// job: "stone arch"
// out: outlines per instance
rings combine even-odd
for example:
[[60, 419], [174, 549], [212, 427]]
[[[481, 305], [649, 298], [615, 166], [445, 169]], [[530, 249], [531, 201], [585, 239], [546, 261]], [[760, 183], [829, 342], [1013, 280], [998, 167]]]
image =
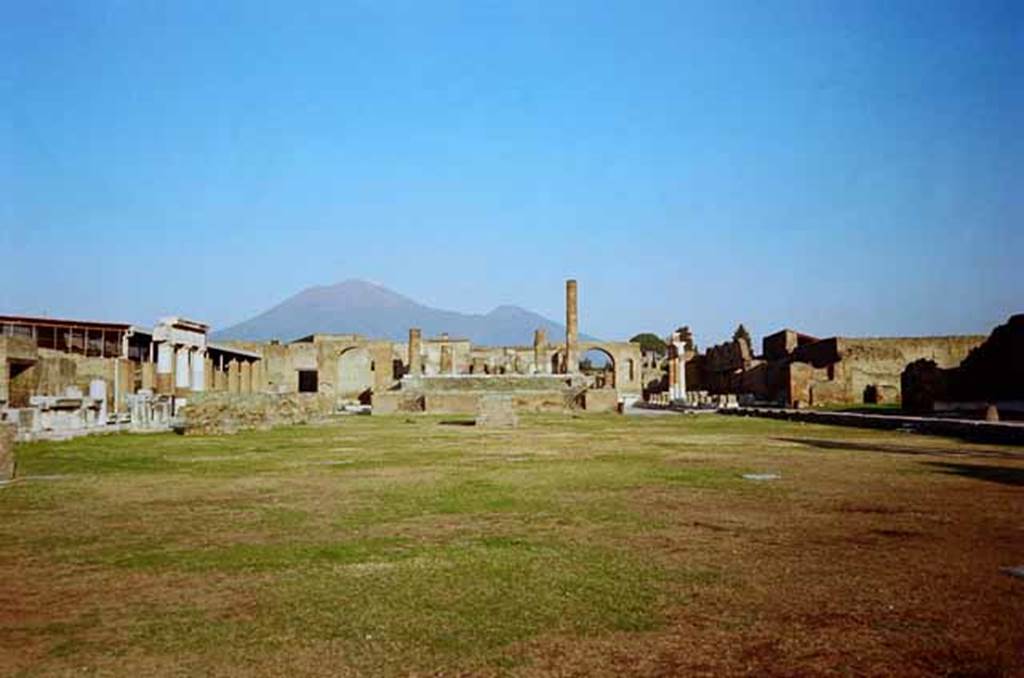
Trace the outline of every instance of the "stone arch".
[[563, 372], [564, 352], [565, 351], [559, 350], [551, 353], [550, 358], [550, 374], [559, 374]]
[[[597, 344], [593, 344], [585, 346], [581, 346], [579, 356], [580, 363], [579, 370], [587, 377], [589, 385], [593, 388], [615, 388], [617, 379], [617, 366], [615, 357], [611, 351]], [[595, 367], [586, 370], [582, 367], [588, 362], [588, 356], [594, 357], [598, 356], [603, 358], [605, 362], [601, 368]]]

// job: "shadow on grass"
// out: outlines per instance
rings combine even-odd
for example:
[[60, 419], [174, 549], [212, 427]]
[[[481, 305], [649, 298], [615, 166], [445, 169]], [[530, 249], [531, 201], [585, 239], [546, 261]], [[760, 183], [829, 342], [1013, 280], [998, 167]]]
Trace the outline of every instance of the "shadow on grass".
[[943, 462], [924, 462], [929, 466], [933, 467], [942, 473], [1014, 486], [1024, 487], [1024, 468], [1001, 466], [989, 466]]
[[453, 419], [449, 420], [443, 420], [439, 422], [439, 425], [446, 426], [458, 426], [471, 427], [476, 425], [475, 420], [471, 419]]
[[1018, 453], [987, 450], [974, 450], [963, 448], [934, 448], [878, 442], [859, 442], [840, 440], [787, 437], [776, 437], [772, 440], [784, 442], [795, 443], [828, 450], [860, 451], [881, 453], [970, 458], [1013, 459], [1024, 460], [1024, 454]]

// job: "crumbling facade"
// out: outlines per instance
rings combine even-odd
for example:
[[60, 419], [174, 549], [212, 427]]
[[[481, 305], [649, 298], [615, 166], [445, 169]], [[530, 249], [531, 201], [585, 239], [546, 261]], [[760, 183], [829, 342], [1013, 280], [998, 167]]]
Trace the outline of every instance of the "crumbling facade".
[[[787, 329], [763, 338], [761, 355], [755, 355], [748, 341], [742, 337], [711, 347], [704, 354], [695, 353], [687, 358], [681, 367], [676, 367], [671, 359], [667, 368], [669, 388], [668, 399], [674, 402], [691, 402], [686, 392], [713, 396], [733, 395], [747, 400], [793, 407], [814, 407], [865, 404], [899, 404], [901, 397], [901, 374], [906, 366], [916, 360], [925, 359], [944, 367], [955, 366], [984, 339], [980, 336], [960, 336], [873, 338], [833, 337], [822, 339]], [[670, 340], [670, 356], [680, 356], [675, 337]]]

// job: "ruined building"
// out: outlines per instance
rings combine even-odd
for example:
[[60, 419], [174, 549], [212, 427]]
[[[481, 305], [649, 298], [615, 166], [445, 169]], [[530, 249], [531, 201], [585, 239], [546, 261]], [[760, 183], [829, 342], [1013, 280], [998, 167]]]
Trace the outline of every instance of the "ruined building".
[[[520, 409], [561, 410], [573, 399], [588, 409], [614, 410], [621, 403], [640, 399], [642, 390], [640, 346], [629, 342], [580, 341], [578, 334], [578, 293], [576, 280], [566, 282], [566, 335], [564, 343], [551, 343], [542, 330], [535, 332], [533, 346], [475, 347], [467, 339], [443, 335], [425, 339], [417, 328], [410, 328], [407, 342], [368, 339], [357, 335], [313, 335], [289, 343], [227, 342], [232, 346], [260, 355], [266, 382], [260, 386], [267, 393], [309, 392], [372, 405], [374, 412], [415, 411], [446, 413], [475, 412], [483, 392], [513, 392]], [[582, 355], [594, 351], [601, 353], [609, 367], [597, 375], [585, 375], [579, 367]]]
[[[480, 347], [448, 334], [426, 339], [413, 327], [406, 343], [352, 335], [314, 334], [289, 342], [211, 342], [208, 325], [179, 317], [164, 318], [152, 330], [125, 324], [0, 316], [0, 418], [17, 423], [23, 435], [62, 430], [108, 429], [112, 424], [135, 428], [166, 424], [189, 404], [195, 407], [211, 394], [317, 395], [320, 403], [332, 410], [343, 403], [372, 404], [374, 411], [475, 412], [482, 393], [512, 393], [519, 408], [542, 410], [581, 406], [593, 410], [611, 410], [642, 396], [640, 346], [627, 342], [580, 341], [578, 333], [577, 283], [571, 279], [566, 285], [566, 341], [550, 342], [543, 331], [536, 331], [532, 346]], [[606, 365], [597, 371], [580, 370], [581, 356], [594, 350], [602, 355]]]
[[754, 354], [752, 348], [743, 337], [709, 348], [703, 355], [696, 355], [686, 363], [686, 380], [691, 390], [720, 394], [744, 394], [756, 400], [792, 407], [815, 407], [839, 405], [900, 403], [901, 374], [907, 365], [919, 359], [931, 360], [944, 367], [955, 366], [984, 340], [983, 336], [953, 336], [878, 338], [833, 337], [822, 339], [787, 329], [763, 338], [761, 356]]
[[908, 365], [902, 375], [903, 402], [905, 409], [916, 413], [949, 412], [979, 416], [992, 405], [1002, 418], [1024, 419], [1024, 313], [1010, 317], [1006, 324], [998, 326], [984, 342], [970, 351], [959, 365], [946, 367], [931, 359], [920, 359]]

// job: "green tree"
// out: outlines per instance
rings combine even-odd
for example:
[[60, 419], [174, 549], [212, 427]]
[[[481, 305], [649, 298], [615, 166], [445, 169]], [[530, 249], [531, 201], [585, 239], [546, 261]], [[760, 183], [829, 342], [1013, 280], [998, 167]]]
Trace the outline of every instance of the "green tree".
[[664, 355], [667, 350], [667, 345], [662, 339], [653, 333], [648, 332], [637, 334], [629, 340], [635, 343], [639, 343], [643, 352], [653, 352], [658, 355]]
[[749, 332], [741, 322], [735, 331], [733, 335], [733, 341], [736, 341], [740, 339], [745, 339], [748, 345], [748, 346], [752, 346], [752, 341], [751, 336]]

